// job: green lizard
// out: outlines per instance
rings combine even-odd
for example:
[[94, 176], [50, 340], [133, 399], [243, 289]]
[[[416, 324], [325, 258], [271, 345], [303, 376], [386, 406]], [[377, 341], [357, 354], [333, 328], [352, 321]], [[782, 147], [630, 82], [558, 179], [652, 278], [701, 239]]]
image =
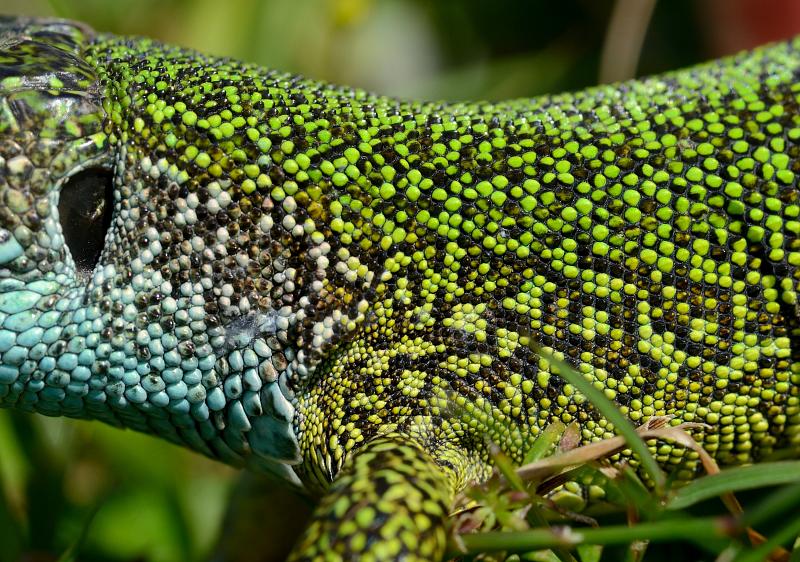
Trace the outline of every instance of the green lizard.
[[[489, 443], [519, 463], [542, 427], [555, 420], [578, 423], [584, 442], [611, 436], [614, 429], [571, 386], [550, 372], [548, 355], [568, 361], [638, 424], [658, 414], [709, 425], [695, 437], [723, 465], [758, 461], [777, 451], [800, 455], [800, 239], [800, 160], [800, 39], [655, 78], [547, 97], [492, 103], [418, 103], [383, 97], [141, 39], [99, 34], [75, 22], [11, 18], [0, 20], [0, 406], [96, 420], [151, 433], [228, 463], [270, 471], [322, 498], [293, 559], [438, 560], [445, 552], [447, 515], [456, 492], [490, 474]], [[688, 480], [697, 468], [682, 448], [659, 447], [658, 460]]]

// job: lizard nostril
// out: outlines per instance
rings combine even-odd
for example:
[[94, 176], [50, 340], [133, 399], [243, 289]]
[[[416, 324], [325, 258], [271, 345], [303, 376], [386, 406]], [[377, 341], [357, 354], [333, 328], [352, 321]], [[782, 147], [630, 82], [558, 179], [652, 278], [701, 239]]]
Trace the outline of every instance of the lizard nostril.
[[100, 257], [108, 229], [111, 223], [113, 208], [113, 175], [110, 170], [98, 169], [87, 169], [76, 174], [68, 179], [61, 189], [58, 210], [64, 237], [75, 262], [79, 276], [85, 279], [90, 277]]

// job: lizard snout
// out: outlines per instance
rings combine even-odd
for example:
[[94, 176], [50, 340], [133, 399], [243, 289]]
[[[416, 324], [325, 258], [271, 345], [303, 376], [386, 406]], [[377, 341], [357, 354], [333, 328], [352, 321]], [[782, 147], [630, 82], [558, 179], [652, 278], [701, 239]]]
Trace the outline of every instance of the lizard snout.
[[85, 25], [68, 20], [0, 17], [0, 93], [5, 94], [27, 90], [48, 91], [52, 96], [66, 91], [76, 94], [84, 93], [97, 80], [92, 67], [81, 58], [84, 47], [93, 38], [94, 32]]
[[[107, 121], [97, 74], [83, 54], [94, 33], [91, 29], [81, 24], [64, 20], [2, 17], [0, 21], [0, 276], [35, 277], [48, 273], [64, 263], [71, 232], [79, 232], [84, 240], [83, 227], [88, 221], [59, 224], [59, 213], [68, 219], [90, 214], [102, 206], [94, 202], [107, 200], [105, 182], [97, 182], [99, 196], [86, 190], [86, 170], [99, 172], [89, 176], [104, 178], [110, 174], [111, 160], [105, 129]], [[82, 253], [74, 256], [79, 275], [87, 269], [81, 261]], [[91, 248], [91, 255], [100, 253]], [[96, 221], [102, 228], [107, 224]]]

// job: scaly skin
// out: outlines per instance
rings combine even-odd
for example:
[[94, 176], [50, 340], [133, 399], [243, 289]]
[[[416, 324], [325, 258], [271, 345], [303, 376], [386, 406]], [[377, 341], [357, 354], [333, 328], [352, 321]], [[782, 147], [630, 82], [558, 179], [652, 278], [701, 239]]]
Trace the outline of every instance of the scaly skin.
[[[226, 462], [269, 470], [324, 497], [294, 559], [439, 559], [443, 555], [445, 517], [455, 491], [489, 473], [487, 446], [490, 441], [519, 463], [542, 427], [553, 421], [578, 422], [584, 442], [610, 436], [614, 429], [532, 349], [568, 360], [637, 423], [659, 414], [710, 425], [696, 437], [721, 464], [756, 462], [779, 450], [794, 457], [800, 453], [800, 350], [797, 293], [800, 282], [798, 155], [800, 151], [800, 39], [655, 78], [549, 97], [494, 103], [416, 103], [368, 94], [149, 41], [97, 34], [82, 26], [50, 20], [3, 20], [0, 52], [0, 406], [98, 420], [158, 435]], [[111, 220], [98, 264], [81, 245], [66, 246], [62, 222], [71, 221], [79, 170], [113, 174], [113, 203], [88, 205], [91, 213]], [[695, 475], [696, 461], [682, 449], [661, 445], [656, 456], [685, 480]]]

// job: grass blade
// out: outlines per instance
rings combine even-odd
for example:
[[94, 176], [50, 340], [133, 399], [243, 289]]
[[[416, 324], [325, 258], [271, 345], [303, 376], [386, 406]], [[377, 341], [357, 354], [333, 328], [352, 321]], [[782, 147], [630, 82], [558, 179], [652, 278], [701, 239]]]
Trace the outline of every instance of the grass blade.
[[611, 545], [628, 544], [635, 541], [648, 540], [652, 542], [673, 542], [679, 539], [691, 542], [711, 551], [718, 551], [725, 546], [728, 538], [740, 531], [728, 517], [708, 517], [704, 518], [675, 519], [641, 524], [633, 526], [621, 525], [582, 529], [566, 527], [514, 532], [491, 532], [459, 536], [466, 552], [451, 551], [453, 555], [504, 551], [521, 553], [536, 550], [558, 548], [575, 548], [578, 544]]
[[772, 533], [770, 538], [758, 547], [751, 550], [743, 551], [734, 559], [734, 562], [760, 562], [766, 560], [774, 560], [779, 558], [769, 556], [778, 549], [780, 559], [784, 559], [785, 553], [781, 548], [780, 545], [788, 541], [800, 533], [800, 517], [797, 517], [776, 531]]
[[718, 474], [702, 477], [677, 490], [667, 505], [667, 509], [674, 510], [683, 509], [705, 500], [716, 497], [726, 492], [732, 492], [757, 488], [767, 486], [800, 482], [800, 461], [780, 461], [727, 469]]
[[546, 456], [558, 442], [567, 427], [562, 422], [556, 421], [546, 426], [535, 440], [522, 463], [524, 465], [532, 463]]
[[80, 551], [87, 537], [92, 523], [102, 504], [99, 504], [93, 508], [86, 518], [82, 526], [79, 534], [66, 550], [62, 554], [58, 559], [58, 562], [75, 562]]

